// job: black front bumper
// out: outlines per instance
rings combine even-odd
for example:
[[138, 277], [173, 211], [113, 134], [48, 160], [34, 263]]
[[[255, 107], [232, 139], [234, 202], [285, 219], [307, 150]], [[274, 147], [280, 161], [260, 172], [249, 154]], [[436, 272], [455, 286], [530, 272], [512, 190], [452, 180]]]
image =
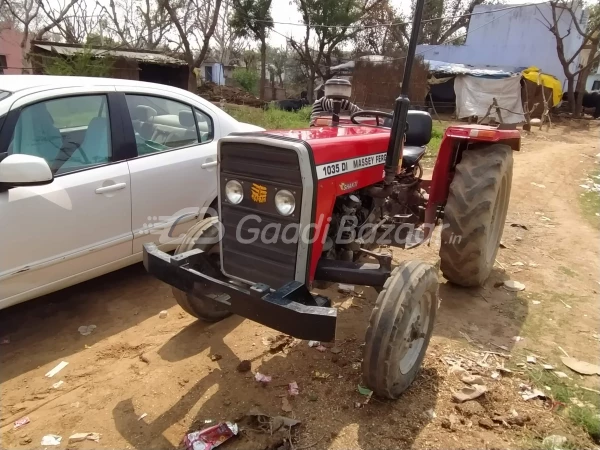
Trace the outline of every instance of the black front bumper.
[[231, 312], [292, 336], [301, 339], [324, 341], [332, 341], [335, 337], [337, 310], [330, 307], [330, 301], [324, 297], [312, 295], [304, 284], [293, 280], [274, 292], [267, 285], [259, 283], [248, 287], [237, 285], [225, 280], [215, 278], [192, 268], [206, 267], [205, 272], [211, 273], [210, 266], [206, 259], [206, 254], [200, 250], [193, 250], [173, 256], [161, 251], [153, 244], [144, 244], [143, 261], [146, 271], [166, 283], [193, 296], [204, 296], [210, 294], [226, 294], [227, 298], [223, 295], [217, 296], [219, 302], [225, 305]]

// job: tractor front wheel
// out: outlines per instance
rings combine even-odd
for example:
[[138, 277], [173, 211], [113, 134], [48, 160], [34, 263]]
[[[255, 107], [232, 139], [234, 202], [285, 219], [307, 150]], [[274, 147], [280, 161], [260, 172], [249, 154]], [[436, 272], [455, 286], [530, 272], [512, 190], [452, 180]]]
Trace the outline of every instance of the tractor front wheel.
[[378, 396], [393, 399], [398, 398], [409, 386], [416, 376], [423, 360], [432, 334], [438, 303], [438, 285], [437, 270], [432, 266], [421, 261], [405, 261], [393, 271], [378, 296], [375, 307], [371, 315], [366, 335], [362, 367], [363, 382]]
[[[195, 249], [199, 249], [205, 251], [214, 262], [215, 267], [219, 267], [220, 263], [219, 253], [218, 234], [218, 217], [209, 217], [200, 221], [190, 229], [184, 238], [182, 243], [176, 249], [175, 254], [181, 253]], [[222, 304], [215, 300], [216, 296], [212, 294], [200, 297], [193, 296], [173, 287], [173, 293], [175, 298], [184, 311], [195, 317], [207, 322], [217, 322], [227, 317], [231, 314]]]
[[444, 277], [453, 283], [467, 287], [482, 285], [488, 277], [494, 264], [502, 235], [507, 214], [511, 188], [513, 165], [512, 149], [508, 145], [494, 144], [487, 147], [463, 151], [461, 160], [457, 165], [444, 212], [444, 226], [441, 233], [440, 267]]

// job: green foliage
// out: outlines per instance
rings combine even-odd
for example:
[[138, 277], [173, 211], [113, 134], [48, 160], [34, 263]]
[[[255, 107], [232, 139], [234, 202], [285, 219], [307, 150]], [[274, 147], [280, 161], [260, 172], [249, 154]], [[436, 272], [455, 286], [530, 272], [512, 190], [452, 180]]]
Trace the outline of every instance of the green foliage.
[[232, 78], [238, 82], [243, 89], [250, 93], [256, 94], [258, 89], [259, 74], [255, 70], [244, 68], [237, 68], [233, 71]]
[[319, 42], [333, 48], [356, 34], [360, 30], [353, 28], [347, 28], [359, 21], [363, 14], [363, 10], [361, 4], [358, 0], [296, 0], [299, 9], [303, 17], [303, 22], [307, 24], [320, 25], [325, 25], [328, 27], [319, 27], [315, 28], [315, 33], [317, 34]]
[[91, 48], [85, 46], [81, 52], [67, 57], [53, 56], [50, 63], [46, 64], [44, 70], [45, 74], [50, 75], [75, 76], [104, 77], [109, 77], [113, 62], [111, 59], [106, 57], [100, 58], [96, 58], [93, 53]]
[[422, 164], [426, 167], [432, 167], [436, 160], [443, 137], [445, 130], [445, 125], [438, 122], [434, 122], [432, 130], [431, 139], [427, 146], [427, 150], [423, 158]]
[[275, 108], [271, 108], [266, 110], [238, 105], [227, 105], [224, 110], [239, 121], [249, 123], [268, 129], [294, 129], [305, 128], [309, 126], [311, 107], [307, 106], [297, 112], [290, 112]]
[[89, 33], [86, 38], [85, 44], [88, 46], [102, 46], [106, 47], [115, 48], [119, 45], [115, 40], [110, 37], [104, 36], [98, 33]]
[[268, 32], [274, 25], [270, 10], [272, 0], [234, 0], [234, 12], [230, 20], [230, 25], [237, 35], [243, 37], [249, 37], [256, 40], [264, 41]]
[[[562, 416], [568, 418], [572, 423], [582, 428], [596, 443], [600, 443], [600, 418], [598, 414], [598, 407], [600, 404], [600, 396], [594, 392], [588, 391], [580, 388], [571, 381], [564, 381], [555, 376], [553, 372], [541, 369], [528, 369], [531, 378], [540, 389], [545, 389], [545, 386], [549, 387], [551, 395], [554, 400], [566, 405], [557, 411]], [[574, 377], [574, 372], [569, 373]]]

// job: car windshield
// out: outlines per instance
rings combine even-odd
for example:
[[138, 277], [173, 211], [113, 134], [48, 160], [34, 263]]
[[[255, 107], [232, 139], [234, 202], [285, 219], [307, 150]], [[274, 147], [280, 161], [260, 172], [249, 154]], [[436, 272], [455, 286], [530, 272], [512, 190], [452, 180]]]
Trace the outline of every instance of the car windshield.
[[0, 101], [6, 98], [11, 95], [11, 92], [2, 90], [0, 90]]

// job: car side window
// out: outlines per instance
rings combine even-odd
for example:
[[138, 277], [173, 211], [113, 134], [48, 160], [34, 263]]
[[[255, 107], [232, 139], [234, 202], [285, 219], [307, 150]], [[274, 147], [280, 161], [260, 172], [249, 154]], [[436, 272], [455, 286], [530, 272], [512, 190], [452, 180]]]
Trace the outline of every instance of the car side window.
[[211, 117], [198, 109], [194, 108], [197, 123], [200, 135], [200, 141], [203, 143], [212, 141], [214, 134], [214, 130], [213, 123]]
[[58, 175], [110, 162], [111, 153], [110, 130], [106, 95], [91, 95], [89, 96], [75, 96], [49, 100], [26, 106], [22, 109], [15, 127], [8, 152], [16, 154], [25, 154], [45, 158], [54, 174]]
[[185, 147], [199, 143], [198, 133], [194, 116], [190, 106], [176, 101], [160, 97], [128, 94], [126, 98], [131, 120], [135, 134], [138, 155], [143, 155]]

